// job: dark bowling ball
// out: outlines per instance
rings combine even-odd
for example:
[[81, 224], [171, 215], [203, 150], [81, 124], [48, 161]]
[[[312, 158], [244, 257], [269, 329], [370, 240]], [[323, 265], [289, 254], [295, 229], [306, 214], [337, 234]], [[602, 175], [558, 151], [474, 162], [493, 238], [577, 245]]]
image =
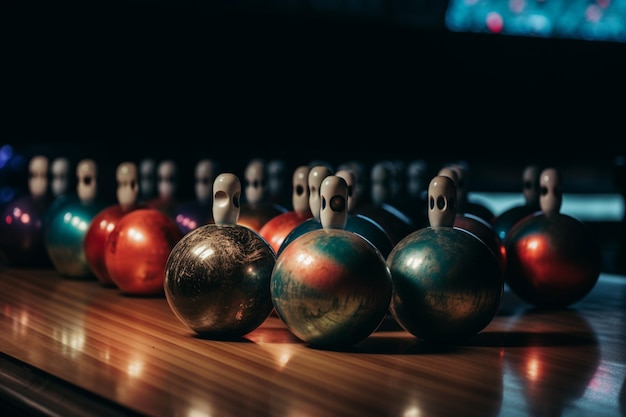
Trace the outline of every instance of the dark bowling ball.
[[454, 226], [464, 229], [474, 234], [487, 245], [494, 254], [502, 266], [503, 272], [505, 268], [505, 249], [502, 241], [493, 229], [490, 224], [486, 222], [483, 218], [477, 216], [469, 213], [457, 213], [454, 223]]
[[29, 195], [22, 195], [2, 208], [0, 220], [0, 262], [12, 266], [27, 266], [38, 267], [51, 266], [44, 242], [44, 221], [46, 210], [46, 206]]
[[173, 217], [184, 235], [200, 226], [213, 223], [211, 212], [211, 207], [210, 203], [203, 204], [203, 203], [196, 201], [190, 201], [179, 204]]
[[540, 181], [539, 177], [541, 173], [541, 168], [535, 164], [530, 164], [525, 167], [522, 173], [522, 188], [524, 199], [524, 204], [512, 207], [502, 212], [491, 221], [491, 226], [502, 241], [503, 241], [510, 230], [517, 222], [534, 213], [541, 210], [540, 203]]
[[536, 213], [539, 209], [534, 207], [523, 205], [525, 206], [517, 206], [507, 210], [496, 217], [494, 219], [492, 223], [492, 227], [499, 238], [503, 241], [510, 230], [516, 223], [529, 216]]
[[[376, 247], [380, 251], [385, 259], [393, 247], [393, 244], [390, 236], [377, 222], [363, 215], [357, 214], [349, 214], [344, 229], [357, 234], [366, 239]], [[277, 253], [279, 255], [290, 244], [299, 237], [310, 231], [322, 229], [322, 223], [314, 218], [310, 218], [295, 227], [284, 239]]]
[[475, 235], [453, 226], [456, 215], [456, 185], [449, 176], [435, 176], [429, 184], [429, 216], [430, 226], [413, 232], [398, 242], [387, 258], [394, 286], [390, 309], [397, 322], [406, 330], [418, 338], [428, 342], [457, 342], [462, 341], [482, 331], [495, 317], [502, 302], [504, 286], [503, 271], [501, 265], [490, 249]]
[[409, 235], [394, 247], [387, 260], [394, 281], [394, 292], [391, 303], [391, 311], [400, 325], [419, 339], [436, 342], [452, 342], [464, 340], [479, 332], [491, 322], [500, 308], [503, 295], [503, 279], [501, 266], [486, 245], [475, 236], [462, 229], [440, 229], [424, 228]]

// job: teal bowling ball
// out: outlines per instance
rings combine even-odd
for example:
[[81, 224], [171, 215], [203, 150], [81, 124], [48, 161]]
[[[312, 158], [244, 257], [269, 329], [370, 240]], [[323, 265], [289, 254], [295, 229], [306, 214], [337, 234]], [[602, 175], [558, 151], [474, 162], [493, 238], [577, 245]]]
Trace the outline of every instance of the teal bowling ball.
[[278, 257], [272, 273], [270, 285], [272, 300], [277, 314], [295, 336], [312, 346], [324, 348], [344, 348], [355, 344], [366, 338], [378, 328], [388, 311], [392, 288], [390, 272], [380, 251], [369, 242], [355, 233], [341, 229], [319, 229], [305, 233], [285, 247]]
[[107, 207], [110, 203], [105, 200], [94, 200], [90, 202], [83, 202], [77, 198], [69, 198], [64, 200], [62, 204], [54, 207], [49, 211], [44, 233], [44, 243], [52, 263], [57, 272], [65, 277], [78, 278], [96, 278], [91, 269], [84, 248], [84, 240], [93, 219], [99, 212]]
[[502, 303], [504, 286], [503, 270], [497, 258], [485, 244], [474, 235], [462, 229], [449, 227], [437, 228], [428, 227], [416, 231], [403, 238], [393, 249], [387, 259], [393, 282], [393, 293], [390, 305], [390, 311], [400, 326], [419, 339], [426, 342], [441, 343], [453, 343], [465, 341], [481, 331], [493, 320]]

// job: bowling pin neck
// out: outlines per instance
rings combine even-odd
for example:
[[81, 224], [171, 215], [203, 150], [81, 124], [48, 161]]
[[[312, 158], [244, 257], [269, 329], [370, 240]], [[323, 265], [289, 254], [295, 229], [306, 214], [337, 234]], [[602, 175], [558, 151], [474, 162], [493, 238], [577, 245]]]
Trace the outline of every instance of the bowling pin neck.
[[556, 168], [545, 168], [540, 175], [540, 196], [539, 201], [542, 212], [548, 217], [549, 217], [559, 214], [562, 202], [562, 190], [560, 174]]
[[356, 180], [354, 172], [348, 169], [341, 169], [336, 172], [337, 176], [344, 178], [347, 184], [348, 189], [347, 194], [348, 213], [353, 213], [356, 208], [356, 196], [354, 195], [354, 191]]
[[312, 215], [309, 203], [309, 195], [308, 178], [309, 168], [305, 165], [295, 168], [292, 180], [292, 205], [295, 212], [305, 215]]
[[442, 175], [437, 175], [430, 181], [428, 191], [428, 216], [430, 227], [434, 228], [453, 227], [457, 212], [457, 192], [454, 180], [448, 176]]
[[244, 193], [247, 204], [255, 206], [254, 205], [259, 204], [265, 200], [265, 184], [266, 180], [265, 175], [265, 163], [261, 158], [256, 158], [251, 160], [246, 167], [244, 174]]
[[229, 173], [222, 173], [216, 177], [213, 187], [213, 200], [212, 211], [215, 225], [236, 225], [240, 212], [241, 182], [235, 174]]
[[173, 160], [167, 159], [160, 162], [157, 168], [157, 193], [160, 199], [164, 201], [174, 201], [176, 197], [178, 184], [178, 164]]
[[540, 167], [534, 164], [530, 164], [524, 169], [522, 174], [523, 190], [524, 199], [526, 205], [533, 208], [540, 209], [539, 199], [540, 197], [540, 191], [539, 178], [541, 171]]
[[88, 204], [95, 200], [97, 195], [97, 166], [95, 161], [91, 159], [82, 159], [77, 166], [76, 172], [78, 180], [77, 189], [77, 194], [80, 201], [85, 204]]
[[127, 211], [133, 208], [137, 203], [139, 191], [138, 174], [137, 166], [132, 162], [122, 162], [118, 167], [116, 173], [116, 178], [118, 185], [116, 194], [120, 207], [123, 211]]
[[321, 200], [320, 189], [324, 178], [332, 174], [331, 170], [328, 166], [322, 165], [315, 165], [310, 170], [308, 176], [309, 198], [309, 206], [314, 218], [318, 221], [320, 221]]
[[52, 194], [55, 199], [68, 193], [68, 189], [69, 183], [70, 163], [68, 158], [62, 157], [57, 157], [52, 161], [50, 169], [51, 175], [51, 186]]
[[29, 179], [28, 180], [28, 184], [30, 196], [35, 200], [43, 200], [47, 196], [48, 180], [48, 166], [49, 162], [47, 157], [42, 155], [37, 155], [30, 159], [28, 170]]
[[195, 184], [194, 188], [196, 200], [200, 205], [210, 205], [213, 192], [212, 187], [217, 173], [219, 169], [215, 161], [208, 159], [202, 159], [196, 164], [195, 175]]
[[341, 177], [334, 175], [330, 175], [323, 179], [320, 190], [321, 205], [320, 218], [323, 229], [345, 229], [347, 221], [347, 195], [348, 187], [346, 181]]

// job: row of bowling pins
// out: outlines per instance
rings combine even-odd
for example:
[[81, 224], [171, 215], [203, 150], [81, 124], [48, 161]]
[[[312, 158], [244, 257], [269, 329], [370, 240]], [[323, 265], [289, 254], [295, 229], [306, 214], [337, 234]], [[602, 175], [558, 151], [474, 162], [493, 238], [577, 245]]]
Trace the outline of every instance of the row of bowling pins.
[[[211, 206], [212, 182], [219, 167], [213, 160], [202, 160], [196, 165], [195, 200], [181, 204], [176, 201], [176, 163], [171, 160], [162, 161], [157, 167], [154, 160], [146, 159], [140, 163], [138, 175], [139, 194], [144, 196], [142, 203], [149, 207], [159, 209], [175, 219], [182, 231], [186, 233], [199, 225], [211, 222]], [[426, 225], [424, 215], [417, 221], [385, 201], [391, 201], [389, 196], [393, 187], [391, 162], [386, 161], [376, 164], [372, 170], [372, 203], [357, 205], [359, 182], [355, 172], [362, 172], [362, 167], [354, 161], [344, 164], [337, 172], [348, 180], [351, 191], [349, 211], [370, 218], [380, 224], [390, 236], [392, 245], [412, 230]], [[272, 169], [265, 166], [263, 160], [251, 160], [244, 173], [245, 187], [240, 223], [258, 231], [271, 218], [288, 210], [284, 206], [264, 201], [267, 195], [263, 185], [277, 181], [266, 181], [265, 176], [268, 171], [278, 172], [276, 163]], [[37, 156], [31, 159], [29, 170], [29, 186], [32, 194], [15, 203], [23, 205], [26, 199], [36, 203], [38, 212], [51, 211], [67, 199], [69, 179], [69, 161], [65, 158], [54, 159], [50, 167], [54, 199], [51, 203], [47, 197], [47, 159], [43, 156]], [[42, 226], [35, 212], [31, 213], [32, 221], [25, 222], [27, 207], [20, 208], [13, 205], [5, 209], [12, 212], [3, 217], [10, 220], [16, 217], [11, 223], [14, 228], [5, 234], [4, 241], [13, 240], [17, 245], [5, 241], [7, 249], [3, 251], [5, 263], [37, 265], [43, 256], [39, 253], [36, 257], [31, 256], [30, 250], [36, 251], [38, 238], [35, 231]], [[93, 160], [82, 160], [77, 167], [78, 192], [83, 194], [83, 205], [92, 205], [95, 212], [112, 202], [103, 200], [97, 196], [98, 189], [97, 166]], [[292, 188], [295, 192], [299, 186], [309, 195], [308, 176], [298, 183], [293, 181]], [[409, 165], [424, 175], [424, 162]], [[145, 199], [154, 187], [158, 183], [158, 196]], [[87, 272], [80, 268], [69, 275], [81, 275]], [[295, 211], [298, 202], [296, 197], [291, 203]], [[333, 170], [327, 165], [326, 176]], [[426, 207], [422, 200], [418, 206]], [[458, 201], [466, 201], [461, 195]], [[50, 203], [50, 209], [44, 207]], [[462, 172], [457, 170], [457, 177]]]

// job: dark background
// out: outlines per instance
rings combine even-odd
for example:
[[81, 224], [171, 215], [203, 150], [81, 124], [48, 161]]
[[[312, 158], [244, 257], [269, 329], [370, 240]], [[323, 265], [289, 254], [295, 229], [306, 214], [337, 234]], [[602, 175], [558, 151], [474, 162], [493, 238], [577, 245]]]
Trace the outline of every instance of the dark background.
[[[204, 156], [219, 161], [222, 169], [242, 175], [248, 161], [255, 157], [286, 159], [290, 173], [297, 165], [323, 159], [335, 165], [353, 159], [365, 162], [368, 167], [380, 160], [427, 159], [431, 176], [446, 162], [465, 159], [471, 166], [473, 191], [520, 192], [520, 171], [530, 161], [563, 169], [565, 193], [624, 193], [624, 163], [626, 136], [626, 43], [447, 32], [443, 24], [447, 1], [387, 0], [382, 14], [370, 13], [351, 14], [314, 12], [306, 1], [268, 0], [194, 0], [58, 1], [8, 0], [1, 4], [0, 145], [11, 144], [23, 163], [4, 171], [2, 182], [24, 190], [26, 162], [34, 153], [70, 157], [73, 164], [86, 157], [98, 161], [101, 192], [112, 199], [115, 193], [114, 170], [121, 161], [172, 158], [180, 165], [180, 199], [193, 197], [192, 179], [195, 162]], [[601, 230], [613, 247], [624, 248], [624, 230], [611, 223]]]
[[424, 1], [420, 3], [389, 1], [384, 16], [312, 12], [305, 3], [276, 0], [91, 1], [87, 2], [10, 0], [2, 5], [2, 134], [6, 142], [51, 142], [60, 146], [87, 145], [101, 154], [140, 153], [146, 148], [184, 154], [199, 149], [235, 152], [328, 150], [352, 152], [421, 152], [425, 155], [447, 154], [451, 157], [490, 153], [490, 157], [513, 158], [541, 153], [610, 156], [625, 149], [626, 43], [447, 32], [442, 24], [446, 2]]

